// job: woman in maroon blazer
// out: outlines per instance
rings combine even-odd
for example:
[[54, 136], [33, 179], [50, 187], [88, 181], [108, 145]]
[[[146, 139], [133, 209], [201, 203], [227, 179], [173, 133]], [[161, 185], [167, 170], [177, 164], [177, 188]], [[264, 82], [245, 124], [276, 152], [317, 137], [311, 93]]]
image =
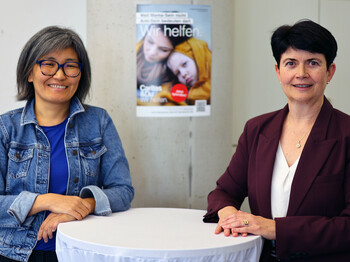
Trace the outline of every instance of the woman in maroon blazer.
[[[350, 116], [333, 108], [323, 94], [328, 82], [332, 79], [336, 68], [333, 61], [336, 56], [337, 46], [336, 40], [328, 30], [309, 20], [303, 20], [292, 26], [281, 26], [273, 34], [271, 40], [273, 54], [276, 60], [275, 69], [288, 103], [282, 110], [259, 116], [248, 121], [241, 136], [235, 153], [227, 169], [217, 182], [217, 187], [208, 195], [208, 211], [204, 218], [204, 222], [218, 222], [215, 234], [224, 231], [225, 236], [234, 236], [251, 234], [260, 235], [266, 239], [260, 261], [350, 261]], [[241, 205], [246, 196], [249, 201], [251, 214], [239, 211]]]

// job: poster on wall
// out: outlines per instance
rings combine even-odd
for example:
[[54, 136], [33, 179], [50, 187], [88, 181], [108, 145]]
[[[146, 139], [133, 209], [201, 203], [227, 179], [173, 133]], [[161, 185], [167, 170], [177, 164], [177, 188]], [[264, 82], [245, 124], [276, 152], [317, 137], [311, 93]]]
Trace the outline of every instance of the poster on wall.
[[209, 5], [137, 4], [136, 16], [137, 40], [136, 44], [137, 66], [136, 72], [137, 82], [137, 117], [183, 117], [210, 116], [211, 96], [211, 10]]

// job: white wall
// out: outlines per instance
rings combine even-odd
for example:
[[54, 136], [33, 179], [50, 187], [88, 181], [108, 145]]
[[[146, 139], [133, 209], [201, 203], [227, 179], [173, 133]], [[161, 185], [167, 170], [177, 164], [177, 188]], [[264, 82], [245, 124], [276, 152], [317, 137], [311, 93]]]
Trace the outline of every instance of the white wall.
[[335, 61], [337, 67], [335, 75], [326, 90], [326, 94], [335, 107], [349, 114], [350, 114], [350, 105], [349, 101], [350, 97], [350, 87], [348, 83], [350, 66], [350, 35], [349, 31], [350, 21], [349, 17], [350, 11], [350, 0], [322, 0], [320, 3], [320, 23], [326, 26], [333, 34], [337, 40], [338, 46], [338, 55]]
[[[347, 17], [350, 12], [350, 0], [197, 0], [159, 0], [155, 1], [139, 0], [86, 0], [87, 5], [85, 10], [85, 0], [75, 1], [66, 0], [62, 2], [17, 0], [1, 2], [0, 17], [1, 92], [0, 111], [17, 106], [14, 102], [15, 86], [15, 65], [21, 48], [29, 37], [46, 23], [64, 23], [70, 25], [83, 35], [86, 29], [87, 45], [92, 65], [93, 81], [90, 103], [106, 108], [111, 115], [121, 136], [131, 169], [132, 177], [136, 192], [132, 206], [157, 206], [206, 208], [206, 196], [215, 186], [215, 182], [227, 167], [244, 124], [248, 119], [256, 115], [281, 108], [287, 102], [276, 78], [270, 44], [270, 35], [275, 28], [286, 23], [291, 24], [303, 18], [309, 18], [329, 28], [338, 40], [339, 48], [339, 55], [336, 59], [337, 71], [326, 92], [335, 106], [350, 114], [350, 106], [347, 101], [350, 93], [347, 83], [350, 53], [350, 36], [348, 32], [350, 21]], [[212, 113], [210, 117], [190, 118], [136, 118], [136, 53], [135, 49], [136, 39], [135, 12], [137, 3], [184, 4], [204, 4], [212, 6]]]

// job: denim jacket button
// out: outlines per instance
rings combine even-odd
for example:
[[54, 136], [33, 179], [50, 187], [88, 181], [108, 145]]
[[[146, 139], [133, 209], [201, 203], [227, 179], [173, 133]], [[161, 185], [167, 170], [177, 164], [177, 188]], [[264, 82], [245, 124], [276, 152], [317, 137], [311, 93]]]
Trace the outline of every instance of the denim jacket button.
[[17, 159], [20, 159], [20, 154], [21, 153], [17, 152], [16, 151], [15, 156]]
[[75, 157], [77, 154], [77, 150], [73, 150], [72, 153]]
[[79, 178], [74, 178], [74, 183], [78, 183], [79, 182]]
[[97, 154], [96, 153], [96, 151], [94, 150], [90, 153], [93, 155]]

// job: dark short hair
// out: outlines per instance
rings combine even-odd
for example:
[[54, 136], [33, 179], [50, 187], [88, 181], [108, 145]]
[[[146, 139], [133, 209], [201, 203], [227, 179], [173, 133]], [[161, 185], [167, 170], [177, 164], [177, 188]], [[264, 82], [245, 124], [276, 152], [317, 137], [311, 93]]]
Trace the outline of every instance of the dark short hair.
[[280, 66], [280, 60], [283, 53], [290, 47], [297, 49], [304, 50], [313, 53], [319, 53], [324, 55], [327, 63], [327, 70], [333, 62], [336, 56], [337, 52], [337, 43], [334, 37], [327, 29], [316, 23], [310, 20], [302, 20], [292, 25], [284, 25], [277, 28], [272, 35], [271, 40], [271, 44], [273, 55], [277, 63], [278, 67]]
[[20, 55], [17, 66], [17, 100], [29, 100], [35, 97], [35, 93], [33, 83], [27, 81], [37, 61], [45, 55], [53, 51], [62, 50], [69, 47], [73, 47], [77, 54], [79, 61], [83, 64], [78, 88], [75, 94], [81, 101], [84, 101], [89, 91], [91, 82], [91, 70], [88, 55], [84, 45], [77, 33], [70, 29], [56, 26], [50, 26], [44, 28], [31, 37], [24, 47]]

